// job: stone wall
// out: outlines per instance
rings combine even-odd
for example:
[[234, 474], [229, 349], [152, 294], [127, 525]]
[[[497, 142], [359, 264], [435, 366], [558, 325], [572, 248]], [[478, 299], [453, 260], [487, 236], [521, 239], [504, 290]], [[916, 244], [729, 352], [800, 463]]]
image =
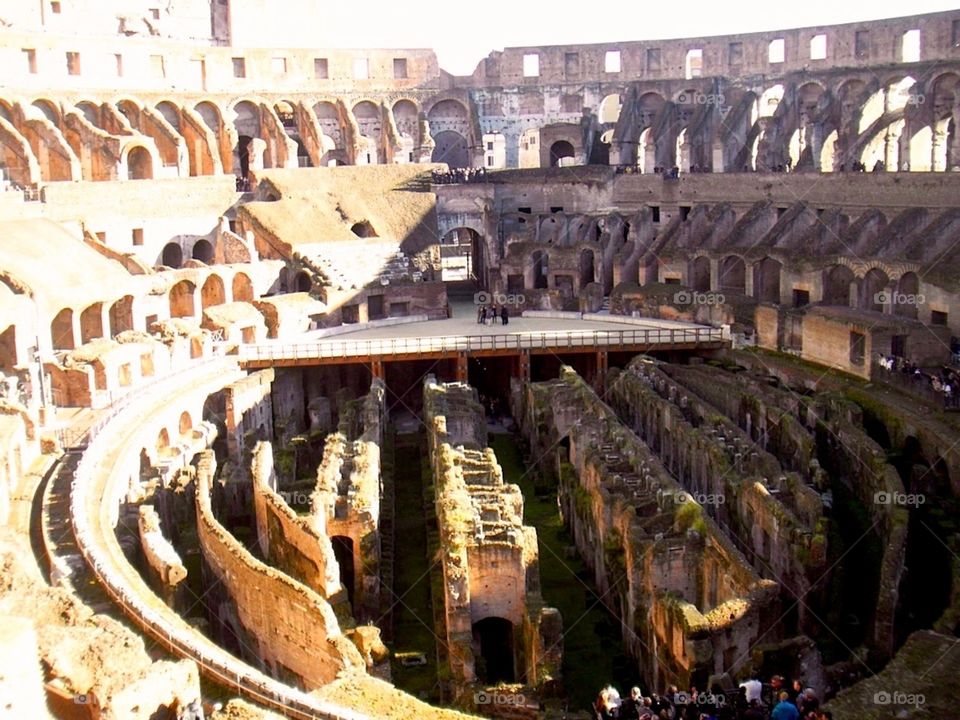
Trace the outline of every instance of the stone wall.
[[512, 628], [515, 680], [532, 687], [551, 686], [558, 682], [562, 658], [562, 619], [556, 609], [545, 607], [540, 593], [536, 529], [523, 525], [523, 497], [518, 486], [505, 484], [493, 450], [486, 446], [486, 421], [476, 390], [462, 383], [438, 384], [431, 374], [424, 382], [424, 405], [431, 465], [433, 470], [437, 521], [441, 539], [445, 647], [456, 697], [469, 697], [472, 688], [483, 679], [477, 667], [481, 651], [478, 623], [495, 618], [507, 621]]
[[151, 585], [157, 593], [169, 606], [177, 608], [178, 590], [187, 576], [187, 571], [172, 543], [163, 535], [159, 515], [152, 505], [143, 504], [139, 506], [138, 525], [140, 544], [147, 567], [147, 573]]
[[566, 367], [557, 381], [514, 386], [514, 410], [534, 450], [559, 447], [560, 502], [564, 516], [609, 608], [620, 617], [624, 642], [636, 660], [642, 677], [651, 686], [706, 687], [708, 678], [727, 672], [733, 673], [749, 662], [750, 647], [764, 635], [782, 633], [775, 621], [778, 616], [777, 583], [762, 579], [691, 494], [684, 491], [648, 446], [639, 440], [574, 372]]
[[252, 451], [254, 442], [273, 437], [273, 421], [272, 390], [275, 373], [273, 369], [269, 369], [252, 373], [240, 381], [224, 388], [226, 437], [228, 456], [231, 461], [239, 463], [244, 452]]
[[273, 676], [307, 689], [313, 689], [331, 681], [342, 671], [363, 671], [364, 661], [354, 645], [342, 634], [336, 617], [329, 603], [308, 587], [255, 559], [214, 517], [210, 502], [215, 462], [211, 452], [205, 450], [198, 465], [196, 502], [198, 537], [205, 562], [212, 575], [212, 580], [225, 591], [212, 594], [221, 601], [214, 605], [216, 620], [223, 622], [233, 616], [240, 627], [233, 629], [243, 647], [238, 649], [242, 654], [267, 669]]

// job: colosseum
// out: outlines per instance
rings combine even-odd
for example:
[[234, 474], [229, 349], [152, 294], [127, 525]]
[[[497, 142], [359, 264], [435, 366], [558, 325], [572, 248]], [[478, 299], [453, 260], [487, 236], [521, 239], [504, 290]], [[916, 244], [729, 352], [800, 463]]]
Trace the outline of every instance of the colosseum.
[[154, 0], [0, 0], [0, 716], [14, 720], [404, 720], [612, 718], [866, 720], [960, 718], [960, 18], [960, 10], [847, 24], [677, 39], [507, 48], [489, 53], [469, 76], [446, 72], [431, 49], [321, 49], [311, 39], [321, 0]]

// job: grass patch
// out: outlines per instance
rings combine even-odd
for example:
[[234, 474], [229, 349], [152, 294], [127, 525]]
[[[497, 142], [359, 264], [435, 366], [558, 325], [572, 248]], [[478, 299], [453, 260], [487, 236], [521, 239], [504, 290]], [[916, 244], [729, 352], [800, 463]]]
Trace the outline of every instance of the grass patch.
[[577, 554], [568, 551], [575, 544], [562, 523], [555, 494], [536, 494], [534, 471], [528, 472], [515, 436], [501, 433], [491, 435], [491, 445], [503, 470], [505, 482], [519, 484], [524, 496], [524, 522], [536, 528], [538, 534], [541, 586], [544, 602], [560, 610], [564, 625], [564, 647], [563, 680], [571, 710], [587, 710], [602, 687], [612, 681], [622, 692], [638, 682], [633, 663], [622, 651], [620, 621], [598, 602], [598, 595], [592, 581], [592, 574]]

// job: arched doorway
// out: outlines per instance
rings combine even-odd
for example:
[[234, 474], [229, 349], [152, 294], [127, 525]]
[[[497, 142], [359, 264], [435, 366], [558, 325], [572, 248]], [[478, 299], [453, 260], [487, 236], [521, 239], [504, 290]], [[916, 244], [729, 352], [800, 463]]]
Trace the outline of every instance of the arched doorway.
[[883, 312], [889, 281], [887, 274], [882, 270], [878, 268], [872, 268], [866, 273], [861, 284], [860, 301], [860, 305], [861, 309], [879, 312]]
[[166, 267], [177, 269], [182, 266], [183, 258], [183, 252], [181, 247], [178, 243], [170, 242], [163, 249], [161, 257], [161, 264]]
[[581, 290], [591, 283], [595, 282], [595, 258], [593, 250], [587, 249], [581, 250], [579, 261], [580, 287]]
[[85, 344], [95, 339], [104, 337], [103, 318], [103, 307], [102, 303], [94, 303], [82, 311], [80, 316], [81, 336], [81, 343]]
[[206, 264], [211, 264], [214, 258], [214, 250], [212, 245], [207, 239], [200, 239], [194, 244], [192, 252], [192, 257]]
[[222, 280], [217, 274], [211, 274], [204, 283], [201, 289], [201, 305], [203, 309], [211, 306], [220, 305], [225, 302], [225, 288]]
[[128, 179], [133, 180], [153, 179], [153, 163], [150, 154], [145, 148], [139, 146], [131, 149], [127, 156]]
[[850, 268], [844, 265], [836, 265], [824, 271], [823, 288], [823, 305], [850, 307], [850, 289], [855, 280], [854, 274]]
[[51, 323], [51, 338], [53, 350], [71, 350], [75, 348], [75, 342], [73, 328], [73, 311], [69, 308], [64, 308], [55, 316]]
[[171, 289], [169, 295], [169, 300], [170, 316], [174, 318], [195, 316], [195, 300], [194, 295], [196, 287], [193, 283], [187, 280], [182, 280], [174, 285]]
[[122, 332], [133, 329], [133, 314], [132, 310], [133, 302], [133, 296], [128, 295], [116, 301], [110, 308], [109, 314], [110, 332], [112, 338]]
[[762, 302], [779, 303], [781, 299], [781, 274], [782, 266], [780, 262], [770, 257], [765, 257], [754, 265], [753, 269], [754, 275], [754, 284], [753, 289], [754, 297]]
[[745, 264], [743, 258], [736, 256], [727, 256], [721, 262], [719, 276], [719, 285], [721, 292], [745, 294], [745, 281], [746, 277]]
[[705, 293], [710, 291], [710, 261], [708, 257], [704, 256], [699, 256], [690, 261], [688, 268], [688, 286], [697, 292]]
[[298, 272], [295, 278], [294, 291], [297, 292], [309, 292], [312, 287], [312, 280], [310, 275], [307, 271], [303, 270]]
[[897, 284], [897, 291], [893, 300], [893, 313], [898, 316], [912, 318], [916, 319], [918, 314], [919, 290], [919, 279], [916, 273], [912, 272], [907, 272], [902, 275]]
[[441, 258], [441, 279], [445, 282], [475, 280], [481, 288], [486, 288], [485, 245], [479, 233], [471, 228], [462, 227], [453, 229], [445, 234], [441, 240], [440, 254]]
[[354, 553], [354, 543], [350, 537], [337, 535], [330, 538], [336, 560], [339, 567], [340, 580], [346, 590], [351, 607], [355, 609], [355, 584]]
[[253, 292], [252, 283], [249, 277], [243, 273], [237, 273], [232, 282], [232, 297], [234, 302], [251, 302], [253, 299]]
[[478, 680], [484, 685], [494, 685], [501, 682], [512, 683], [516, 681], [514, 650], [514, 632], [512, 622], [498, 617], [489, 617], [473, 624], [473, 642]]
[[531, 286], [536, 289], [546, 289], [548, 286], [548, 263], [549, 259], [547, 253], [537, 250], [531, 255], [531, 264], [533, 276]]
[[465, 137], [456, 131], [443, 131], [434, 136], [435, 146], [430, 160], [435, 163], [445, 163], [451, 168], [465, 168], [469, 166], [469, 154]]
[[561, 140], [552, 144], [550, 150], [550, 167], [557, 167], [568, 166], [574, 164], [575, 156], [575, 149], [569, 141]]

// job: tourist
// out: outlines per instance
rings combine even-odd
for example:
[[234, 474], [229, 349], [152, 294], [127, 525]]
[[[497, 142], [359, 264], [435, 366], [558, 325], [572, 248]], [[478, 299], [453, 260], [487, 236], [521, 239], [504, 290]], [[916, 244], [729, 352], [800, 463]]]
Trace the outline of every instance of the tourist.
[[491, 325], [495, 325], [497, 322], [499, 313], [498, 308], [496, 304], [492, 305], [490, 315]]
[[480, 304], [477, 309], [477, 324], [483, 324], [485, 320], [486, 310], [485, 305]]
[[500, 317], [501, 315], [501, 322], [503, 325], [507, 325], [509, 321], [509, 314], [506, 304], [501, 307]]
[[816, 696], [815, 692], [813, 688], [808, 687], [800, 694], [797, 700], [798, 709], [802, 716], [806, 717], [810, 714], [819, 710], [819, 700]]
[[770, 720], [799, 720], [800, 714], [795, 704], [790, 701], [790, 694], [786, 691], [781, 691], [778, 696], [779, 702], [774, 708], [770, 716]]
[[641, 711], [643, 707], [640, 689], [637, 687], [633, 687], [630, 692], [630, 695], [625, 699], [620, 707], [618, 715], [618, 720], [639, 720]]

